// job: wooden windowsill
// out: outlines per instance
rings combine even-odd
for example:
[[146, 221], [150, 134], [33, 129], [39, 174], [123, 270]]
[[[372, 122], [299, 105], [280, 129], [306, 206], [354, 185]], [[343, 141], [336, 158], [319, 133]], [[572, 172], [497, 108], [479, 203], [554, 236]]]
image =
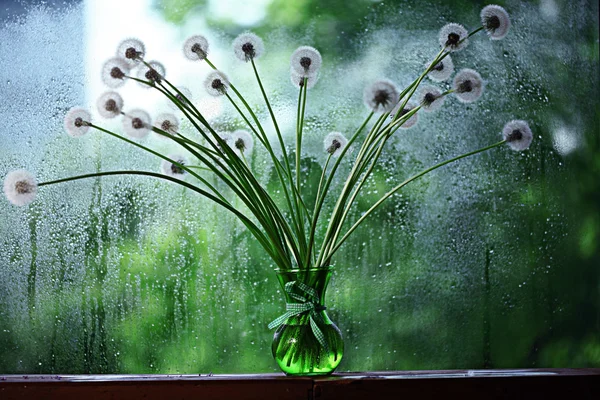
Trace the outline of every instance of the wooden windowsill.
[[364, 399], [373, 396], [378, 399], [408, 399], [410, 395], [417, 399], [458, 398], [462, 400], [477, 399], [550, 399], [554, 398], [571, 399], [600, 399], [600, 369], [524, 369], [520, 370], [468, 370], [342, 373], [326, 377], [288, 377], [281, 374], [233, 375], [12, 375], [0, 376], [0, 400], [32, 398], [59, 399], [63, 400], [76, 399], [172, 399], [189, 398], [206, 399]]

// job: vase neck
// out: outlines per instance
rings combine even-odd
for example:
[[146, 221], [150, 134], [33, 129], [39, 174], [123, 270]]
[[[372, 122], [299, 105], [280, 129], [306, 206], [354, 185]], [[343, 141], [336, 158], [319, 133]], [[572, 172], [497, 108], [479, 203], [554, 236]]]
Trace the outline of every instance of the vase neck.
[[[302, 303], [303, 301], [293, 297], [292, 295], [285, 290], [286, 284], [293, 282], [302, 283], [315, 291], [318, 298], [318, 304], [324, 305], [326, 291], [332, 272], [332, 268], [328, 268], [324, 269], [295, 270], [281, 271], [276, 271], [277, 277], [283, 290], [287, 303]], [[293, 292], [303, 297], [307, 298], [308, 294], [299, 289], [299, 285], [294, 285]]]

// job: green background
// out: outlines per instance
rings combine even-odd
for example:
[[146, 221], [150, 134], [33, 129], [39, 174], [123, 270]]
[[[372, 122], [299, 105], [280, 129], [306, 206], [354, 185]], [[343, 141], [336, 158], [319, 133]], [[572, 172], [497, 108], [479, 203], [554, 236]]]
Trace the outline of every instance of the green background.
[[[489, 42], [482, 34], [473, 39], [474, 45], [455, 57], [456, 66], [474, 66], [488, 79], [485, 99], [471, 106], [461, 106], [453, 99], [440, 115], [423, 117], [418, 125], [393, 142], [352, 212], [353, 221], [393, 185], [428, 165], [496, 141], [502, 126], [512, 116], [528, 120], [534, 132], [534, 145], [522, 155], [503, 148], [433, 173], [392, 198], [356, 232], [334, 259], [336, 268], [327, 296], [328, 313], [344, 334], [347, 350], [338, 371], [481, 368], [600, 367], [600, 110], [598, 104], [598, 2], [575, 2], [557, 2], [558, 20], [540, 18], [538, 3], [501, 2], [512, 14], [514, 26], [506, 42]], [[277, 371], [270, 354], [271, 337], [266, 325], [284, 311], [283, 298], [267, 256], [235, 218], [202, 199], [173, 186], [148, 180], [109, 178], [52, 188], [26, 210], [1, 205], [0, 373], [244, 373]], [[308, 130], [315, 143], [328, 130], [350, 131], [366, 116], [355, 74], [342, 75], [353, 62], [364, 68], [375, 48], [372, 68], [405, 84], [405, 70], [414, 72], [437, 51], [436, 32], [444, 23], [457, 21], [476, 28], [481, 1], [430, 2], [298, 1], [275, 0], [268, 6], [267, 17], [251, 29], [265, 37], [266, 47], [275, 54], [260, 61], [272, 89], [287, 72], [286, 59], [297, 44], [310, 44], [322, 50], [325, 64], [321, 82], [335, 82], [309, 93]], [[42, 167], [61, 176], [119, 165], [123, 144], [95, 137], [73, 145], [56, 128], [55, 139], [40, 150]], [[192, 14], [205, 16], [209, 27], [229, 40], [245, 29], [230, 21], [211, 18], [207, 4], [198, 0], [159, 0], [153, 6], [178, 30]], [[307, 154], [303, 160], [306, 193], [314, 193], [324, 156]], [[278, 184], [261, 151], [253, 152], [251, 164], [276, 198]], [[559, 151], [556, 137], [563, 129], [574, 134], [579, 145], [571, 152]], [[274, 102], [295, 101], [287, 80], [284, 89], [273, 90]], [[240, 127], [236, 118], [218, 118], [214, 125], [224, 130]], [[0, 166], [2, 173], [14, 168], [19, 158], [9, 153]], [[134, 167], [157, 162], [149, 157], [141, 156]], [[411, 47], [411, 41], [431, 47]], [[253, 81], [242, 87], [253, 90]]]

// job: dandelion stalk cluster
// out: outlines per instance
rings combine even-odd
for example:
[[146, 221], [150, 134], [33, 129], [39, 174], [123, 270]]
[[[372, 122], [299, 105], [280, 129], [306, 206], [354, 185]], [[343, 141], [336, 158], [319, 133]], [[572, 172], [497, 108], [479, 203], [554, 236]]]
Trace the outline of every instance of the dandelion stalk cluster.
[[[316, 85], [324, 62], [318, 50], [309, 46], [301, 46], [290, 56], [290, 78], [298, 93], [294, 143], [285, 140], [269, 98], [271, 88], [265, 87], [260, 77], [258, 61], [265, 52], [265, 45], [260, 37], [250, 32], [239, 35], [233, 42], [233, 51], [242, 68], [251, 68], [275, 133], [275, 140], [268, 136], [254, 109], [230, 79], [211, 61], [209, 41], [203, 35], [193, 35], [182, 44], [183, 56], [192, 62], [205, 63], [213, 70], [204, 78], [204, 87], [208, 95], [227, 99], [246, 125], [230, 133], [217, 132], [208, 119], [195, 105], [189, 90], [174, 84], [167, 78], [164, 66], [158, 61], [146, 59], [147, 48], [140, 40], [129, 38], [118, 45], [116, 55], [105, 62], [102, 69], [102, 80], [110, 90], [100, 96], [95, 105], [101, 118], [121, 118], [124, 135], [105, 128], [92, 120], [90, 112], [83, 108], [72, 108], [64, 119], [65, 130], [71, 137], [79, 137], [93, 130], [113, 137], [157, 157], [160, 162], [160, 172], [144, 171], [110, 171], [87, 174], [38, 183], [30, 172], [20, 170], [9, 173], [4, 180], [4, 191], [8, 199], [16, 205], [25, 205], [33, 201], [40, 187], [93, 177], [119, 175], [140, 175], [169, 181], [194, 191], [232, 212], [255, 237], [280, 270], [322, 268], [330, 266], [336, 253], [357, 228], [385, 201], [411, 182], [445, 165], [508, 143], [512, 149], [520, 151], [528, 149], [533, 135], [526, 121], [511, 120], [502, 131], [502, 140], [436, 164], [399, 183], [386, 193], [355, 221], [350, 221], [351, 210], [377, 164], [390, 139], [399, 128], [408, 129], [418, 124], [420, 111], [433, 112], [443, 107], [446, 97], [452, 94], [462, 103], [477, 101], [484, 92], [484, 78], [473, 69], [465, 68], [455, 74], [449, 90], [423, 83], [428, 78], [434, 82], [448, 81], [454, 73], [456, 60], [449, 55], [465, 48], [474, 34], [485, 30], [493, 40], [504, 38], [510, 27], [510, 20], [504, 8], [494, 5], [485, 7], [481, 13], [481, 26], [470, 32], [462, 25], [451, 23], [441, 28], [439, 35], [440, 50], [409, 85], [401, 91], [392, 80], [380, 79], [364, 89], [363, 98], [367, 111], [364, 121], [351, 134], [333, 131], [323, 138], [324, 163], [316, 193], [305, 193], [301, 160], [309, 91]], [[128, 82], [133, 81], [142, 86], [159, 92], [167, 98], [180, 117], [170, 112], [161, 114], [153, 120], [145, 110], [128, 108], [116, 90]], [[261, 151], [268, 155], [283, 194], [284, 202], [278, 204], [257, 177], [246, 158], [251, 151]], [[150, 133], [172, 142], [185, 154], [163, 154], [143, 142]], [[344, 161], [352, 166], [339, 191], [332, 190]], [[182, 132], [181, 116], [202, 138], [197, 140]], [[333, 209], [326, 212], [326, 199], [335, 196]], [[215, 178], [231, 190], [219, 190]], [[245, 205], [239, 208], [231, 194]], [[312, 195], [315, 201], [306, 201]]]

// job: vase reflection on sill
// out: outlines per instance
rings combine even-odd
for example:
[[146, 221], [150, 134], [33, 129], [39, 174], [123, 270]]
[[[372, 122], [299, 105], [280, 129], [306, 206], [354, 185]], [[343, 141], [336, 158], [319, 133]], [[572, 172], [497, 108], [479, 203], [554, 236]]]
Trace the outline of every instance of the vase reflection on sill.
[[[277, 329], [275, 333], [272, 348], [273, 355], [282, 371], [288, 375], [303, 376], [326, 375], [332, 373], [339, 364], [343, 356], [344, 346], [340, 330], [328, 317], [324, 303], [326, 291], [332, 272], [332, 267], [318, 269], [300, 270], [280, 270], [276, 271], [278, 279], [284, 291], [288, 312], [292, 309], [296, 309], [297, 315], [287, 317]], [[305, 307], [307, 311], [299, 311]]]

